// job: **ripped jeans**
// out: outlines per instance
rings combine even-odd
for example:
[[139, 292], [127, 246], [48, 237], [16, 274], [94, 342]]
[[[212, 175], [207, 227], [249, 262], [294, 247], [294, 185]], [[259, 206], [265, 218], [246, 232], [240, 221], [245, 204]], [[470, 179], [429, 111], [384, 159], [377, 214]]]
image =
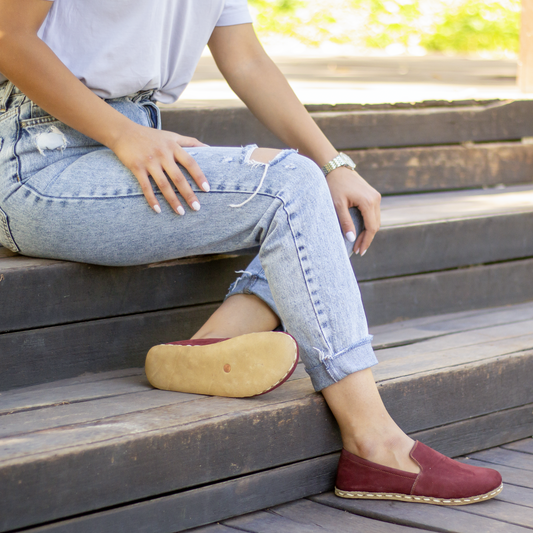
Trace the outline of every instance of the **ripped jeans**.
[[[157, 214], [149, 207], [135, 178], [110, 150], [53, 118], [7, 82], [0, 86], [0, 244], [24, 255], [113, 266], [137, 265], [201, 254], [223, 253], [260, 245], [259, 254], [231, 287], [228, 296], [239, 293], [254, 294], [268, 304], [280, 318], [284, 328], [296, 338], [305, 367], [316, 390], [320, 390], [355, 372], [376, 364], [358, 287], [349, 260], [350, 245], [343, 237], [325, 179], [316, 164], [291, 150], [283, 151], [268, 164], [253, 162], [254, 145], [242, 148], [204, 147], [187, 149], [203, 170], [211, 186], [211, 192], [204, 193], [182, 168], [201, 204], [201, 210], [195, 213], [183, 202], [186, 212], [185, 217], [174, 213], [161, 194], [157, 193], [163, 213]], [[137, 123], [160, 128], [160, 113], [147, 92], [107, 101], [116, 109]], [[354, 211], [354, 219], [362, 229], [360, 215]]]

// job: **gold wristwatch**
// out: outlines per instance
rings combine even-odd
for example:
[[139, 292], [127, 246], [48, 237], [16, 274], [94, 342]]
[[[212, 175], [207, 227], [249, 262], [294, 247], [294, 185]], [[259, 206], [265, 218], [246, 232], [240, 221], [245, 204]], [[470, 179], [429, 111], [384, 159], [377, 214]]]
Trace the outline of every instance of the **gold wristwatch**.
[[339, 167], [343, 166], [355, 171], [356, 165], [350, 157], [341, 151], [339, 154], [325, 165], [321, 169], [326, 177], [330, 172]]

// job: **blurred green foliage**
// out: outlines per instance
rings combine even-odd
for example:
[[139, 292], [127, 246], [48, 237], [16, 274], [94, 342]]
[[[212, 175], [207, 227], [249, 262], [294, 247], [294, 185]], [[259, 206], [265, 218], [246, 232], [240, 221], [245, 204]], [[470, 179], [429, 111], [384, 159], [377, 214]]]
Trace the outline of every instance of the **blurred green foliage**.
[[[316, 9], [310, 12], [306, 8], [310, 2], [306, 0], [249, 0], [249, 4], [256, 8], [255, 27], [259, 34], [278, 34], [295, 38], [306, 45], [317, 46], [323, 42], [329, 40], [335, 41], [335, 36], [327, 29], [337, 21], [326, 10]], [[305, 29], [311, 29], [311, 33]]]
[[432, 34], [423, 35], [421, 39], [421, 45], [425, 48], [432, 51], [449, 51], [462, 52], [506, 50], [518, 53], [519, 43], [520, 13], [520, 1], [507, 1], [468, 0], [455, 6], [452, 6], [443, 13]]
[[401, 45], [407, 50], [417, 48], [429, 51], [467, 53], [487, 51], [500, 51], [517, 52], [519, 42], [520, 0], [302, 0], [248, 0], [255, 14], [257, 32], [261, 35], [275, 34], [293, 37], [308, 45], [319, 45], [327, 41], [342, 43], [349, 42], [365, 47], [381, 49]]

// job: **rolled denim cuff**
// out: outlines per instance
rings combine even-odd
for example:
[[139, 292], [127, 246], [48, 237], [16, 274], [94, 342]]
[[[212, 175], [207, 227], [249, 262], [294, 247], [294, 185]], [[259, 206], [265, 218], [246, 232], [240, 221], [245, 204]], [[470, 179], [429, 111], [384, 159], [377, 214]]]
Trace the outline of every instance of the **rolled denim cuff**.
[[260, 266], [259, 259], [256, 257], [249, 266], [247, 270], [237, 272], [240, 276], [230, 287], [225, 299], [236, 294], [253, 294], [265, 302], [280, 319], [281, 325], [277, 330], [286, 331], [284, 324], [280, 317], [263, 270]]
[[369, 336], [360, 343], [336, 355], [321, 359], [320, 364], [312, 368], [306, 370], [310, 377], [315, 390], [319, 391], [337, 382], [351, 374], [364, 369], [369, 368], [377, 364], [378, 362], [371, 345], [372, 336]]

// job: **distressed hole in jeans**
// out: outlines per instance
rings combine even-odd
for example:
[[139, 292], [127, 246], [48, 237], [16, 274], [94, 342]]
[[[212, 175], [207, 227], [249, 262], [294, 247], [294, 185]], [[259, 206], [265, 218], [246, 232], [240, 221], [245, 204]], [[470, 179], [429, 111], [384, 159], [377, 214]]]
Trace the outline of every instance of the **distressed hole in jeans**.
[[46, 155], [44, 150], [58, 150], [62, 151], [66, 148], [67, 144], [66, 138], [62, 132], [55, 126], [51, 126], [48, 130], [37, 135], [35, 139], [36, 145], [41, 155]]
[[250, 157], [250, 162], [265, 163], [269, 163], [282, 151], [277, 149], [265, 148], [256, 148], [252, 153]]

